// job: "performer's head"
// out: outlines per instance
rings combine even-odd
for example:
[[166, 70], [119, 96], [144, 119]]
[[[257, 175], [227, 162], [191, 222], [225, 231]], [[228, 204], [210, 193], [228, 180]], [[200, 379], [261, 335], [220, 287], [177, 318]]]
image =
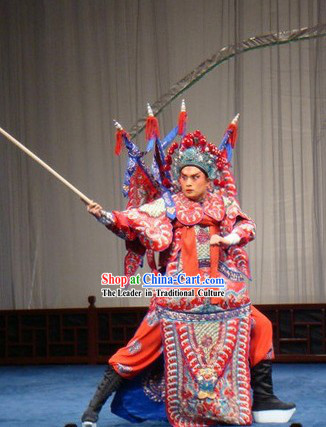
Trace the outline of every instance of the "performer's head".
[[165, 161], [164, 171], [169, 172], [171, 181], [174, 191], [182, 191], [187, 198], [198, 201], [204, 198], [210, 187], [212, 191], [219, 186], [221, 171], [224, 166], [224, 159], [222, 154], [214, 144], [208, 142], [199, 130], [184, 136], [180, 143], [174, 142], [168, 150]]
[[162, 169], [162, 173], [167, 173], [162, 180], [163, 185], [167, 188], [172, 187], [172, 191], [176, 193], [181, 190], [184, 195], [189, 199], [199, 201], [205, 197], [208, 191], [215, 191], [228, 185], [228, 191], [235, 191], [236, 189], [233, 183], [232, 174], [226, 172], [228, 167], [227, 153], [225, 149], [219, 150], [217, 146], [207, 141], [205, 137], [199, 130], [184, 136], [180, 142], [175, 142], [168, 148]]
[[183, 194], [188, 198], [195, 201], [198, 201], [204, 198], [208, 190], [210, 183], [207, 172], [196, 166], [188, 165], [183, 167], [180, 171], [179, 181]]

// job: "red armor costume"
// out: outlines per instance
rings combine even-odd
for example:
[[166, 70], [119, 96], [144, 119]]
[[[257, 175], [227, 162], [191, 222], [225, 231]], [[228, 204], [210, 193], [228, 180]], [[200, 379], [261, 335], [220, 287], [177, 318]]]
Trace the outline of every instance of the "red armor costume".
[[[138, 209], [134, 208], [123, 212], [114, 212], [113, 224], [106, 227], [121, 235], [121, 233], [134, 241], [137, 237], [146, 248], [161, 252], [161, 262], [166, 269], [166, 274], [170, 276], [183, 271], [189, 276], [197, 275], [197, 269], [202, 277], [223, 277], [227, 285], [226, 297], [221, 301], [214, 301], [214, 297], [210, 298], [212, 303], [218, 303], [224, 309], [229, 309], [250, 303], [246, 285], [243, 281], [243, 275], [250, 277], [248, 257], [243, 247], [255, 237], [255, 224], [247, 215], [242, 212], [236, 199], [224, 197], [217, 193], [208, 193], [203, 204], [189, 200], [181, 192], [174, 196], [178, 226], [174, 226], [166, 215], [164, 201], [160, 199], [145, 205]], [[186, 309], [203, 303], [201, 298], [173, 300], [173, 298], [161, 297], [152, 302], [150, 309], [136, 333], [127, 346], [120, 349], [110, 358], [109, 362], [119, 374], [125, 377], [132, 377], [149, 365], [161, 354], [162, 350], [160, 327], [154, 312], [155, 304], [168, 305], [175, 309]], [[253, 306], [251, 312], [253, 326], [251, 331], [250, 362], [252, 367], [264, 359], [269, 359], [273, 357], [272, 344], [272, 326], [270, 321]], [[220, 248], [219, 267], [216, 272], [212, 272], [210, 261], [212, 248], [209, 244], [210, 234], [215, 232], [214, 223], [222, 235], [236, 233], [240, 238], [240, 242], [228, 248]], [[188, 244], [191, 250], [190, 266], [184, 266], [186, 248], [183, 248], [183, 239], [191, 240]], [[142, 350], [136, 353], [130, 352], [130, 347], [136, 342]], [[185, 236], [192, 231], [195, 236]]]
[[[251, 304], [244, 276], [250, 279], [249, 261], [244, 246], [255, 237], [255, 223], [241, 210], [236, 197], [236, 186], [229, 167], [237, 131], [237, 118], [229, 125], [219, 149], [198, 131], [184, 136], [184, 125], [180, 124], [162, 143], [159, 139], [157, 122], [149, 109], [147, 152], [155, 148], [152, 177], [142, 160], [142, 154], [118, 123], [118, 141], [123, 139], [130, 155], [123, 192], [130, 197], [126, 211], [110, 213], [102, 210], [99, 219], [107, 228], [126, 240], [128, 252], [125, 259], [125, 274], [129, 277], [135, 273], [146, 253], [149, 266], [156, 274], [158, 270], [170, 278], [184, 272], [186, 276], [200, 276], [201, 280], [208, 278], [224, 278], [225, 296], [154, 296], [147, 314], [130, 342], [110, 358], [108, 371], [83, 416], [84, 426], [93, 426], [99, 412], [107, 397], [119, 387], [121, 377], [132, 378], [146, 368], [164, 352], [165, 366], [166, 415], [173, 426], [197, 425], [204, 426], [223, 422], [248, 426], [252, 422], [251, 409], [249, 358], [252, 371], [252, 384], [254, 392], [254, 414], [279, 413], [281, 408], [292, 415], [296, 405], [283, 403], [273, 395], [270, 362], [273, 357], [271, 322]], [[181, 178], [187, 168], [198, 171], [207, 181], [202, 197], [188, 197]], [[164, 158], [164, 150], [178, 134], [182, 135], [181, 143], [173, 142]], [[156, 268], [154, 252], [159, 252], [159, 269]], [[212, 243], [216, 235], [224, 245]], [[180, 117], [185, 118], [184, 104]]]

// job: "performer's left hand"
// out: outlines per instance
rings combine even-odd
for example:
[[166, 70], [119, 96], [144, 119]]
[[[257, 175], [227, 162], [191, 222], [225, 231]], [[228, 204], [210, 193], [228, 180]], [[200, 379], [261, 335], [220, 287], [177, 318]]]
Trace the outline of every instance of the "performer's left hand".
[[229, 242], [224, 238], [223, 237], [216, 234], [215, 234], [211, 236], [210, 241], [210, 245], [217, 245], [222, 246], [220, 245], [229, 246]]

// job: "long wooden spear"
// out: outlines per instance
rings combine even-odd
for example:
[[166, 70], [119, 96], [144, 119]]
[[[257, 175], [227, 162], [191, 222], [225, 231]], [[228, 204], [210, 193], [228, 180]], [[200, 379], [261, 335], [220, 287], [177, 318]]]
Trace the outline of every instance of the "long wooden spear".
[[0, 127], [0, 133], [4, 135], [7, 139], [13, 143], [33, 159], [47, 170], [58, 179], [75, 193], [87, 204], [93, 203], [93, 201], [75, 187], [52, 168], [16, 139], [7, 132]]

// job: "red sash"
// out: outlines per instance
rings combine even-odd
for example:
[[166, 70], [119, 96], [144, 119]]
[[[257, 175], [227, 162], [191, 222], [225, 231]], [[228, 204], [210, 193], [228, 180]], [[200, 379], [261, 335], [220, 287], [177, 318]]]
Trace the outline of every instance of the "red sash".
[[[181, 241], [181, 253], [183, 266], [183, 270], [187, 276], [195, 276], [200, 273], [198, 264], [198, 260], [196, 246], [196, 236], [194, 226], [188, 226], [181, 224], [178, 220], [174, 225], [175, 228], [182, 228]], [[210, 277], [217, 277], [218, 266], [219, 256], [219, 249], [218, 245], [210, 245]], [[206, 215], [204, 215], [203, 219], [197, 224], [202, 225], [210, 227], [210, 237], [214, 234], [218, 234], [219, 228], [217, 224], [211, 218]]]

